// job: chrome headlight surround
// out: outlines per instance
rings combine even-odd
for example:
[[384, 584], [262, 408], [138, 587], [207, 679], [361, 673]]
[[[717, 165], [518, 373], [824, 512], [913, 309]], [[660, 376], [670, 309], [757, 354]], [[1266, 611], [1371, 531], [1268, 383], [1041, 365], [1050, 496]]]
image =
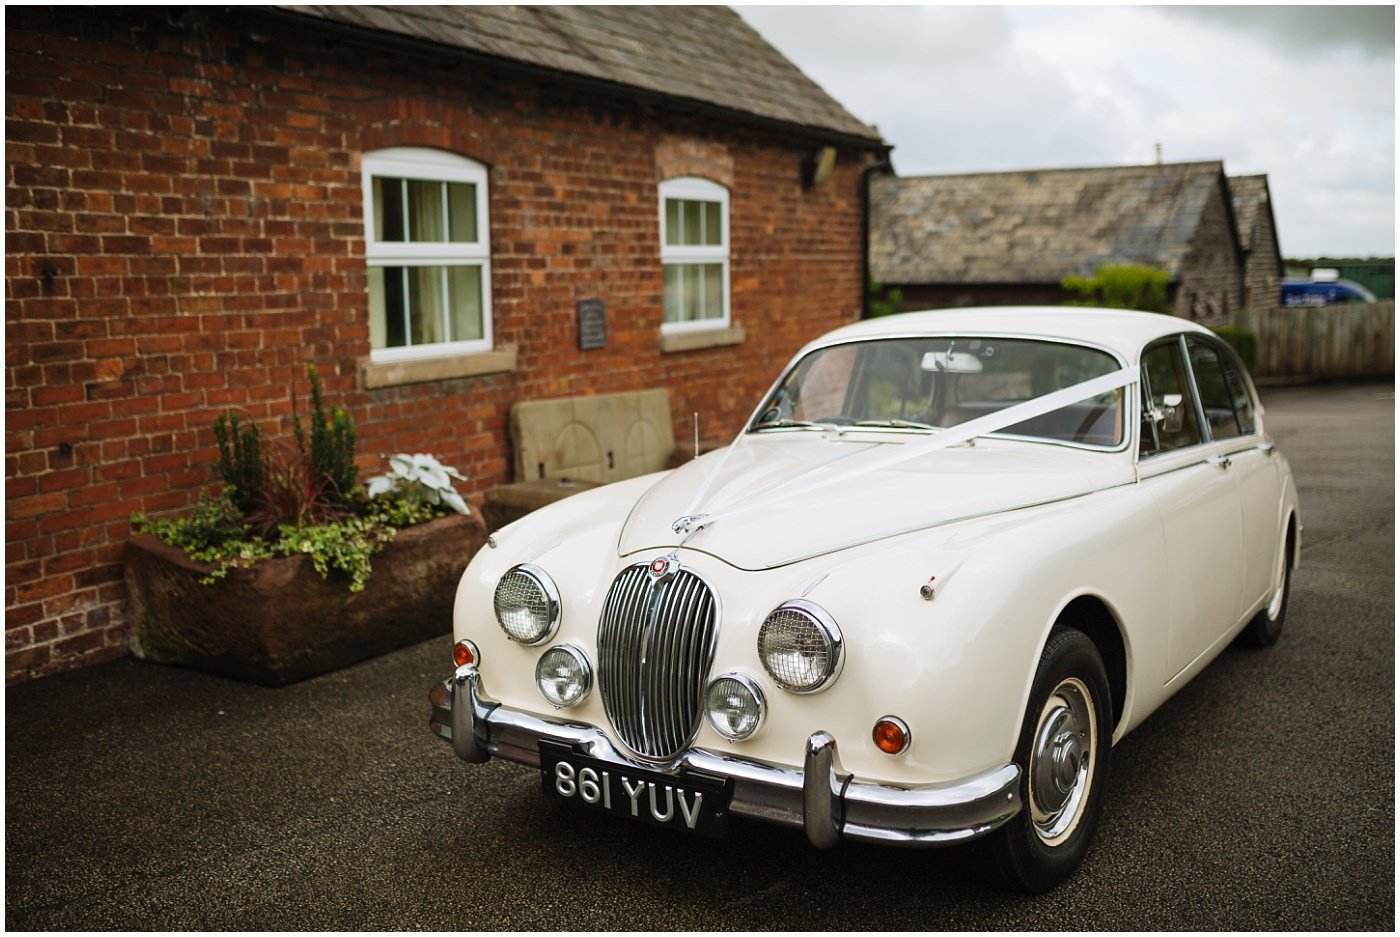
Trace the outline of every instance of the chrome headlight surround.
[[844, 664], [844, 643], [841, 631], [830, 614], [814, 603], [800, 598], [783, 603], [766, 617], [759, 631], [757, 642], [758, 655], [766, 671], [778, 686], [791, 692], [805, 694], [820, 692], [832, 684], [840, 674]]
[[514, 566], [501, 577], [494, 592], [493, 603], [496, 619], [508, 638], [519, 643], [533, 646], [545, 643], [554, 635], [558, 628], [561, 616], [561, 604], [558, 590], [550, 576], [537, 566], [527, 563]]
[[[717, 734], [731, 742], [744, 741], [756, 737], [765, 726], [767, 714], [767, 702], [765, 694], [759, 685], [745, 674], [730, 671], [711, 680], [706, 688], [704, 709], [708, 723]], [[736, 729], [722, 722], [716, 715], [715, 696], [728, 693], [748, 697], [743, 702], [748, 704], [753, 713], [751, 723], [746, 729]]]
[[[592, 668], [585, 654], [574, 645], [562, 644], [550, 648], [540, 657], [535, 670], [536, 685], [544, 699], [556, 708], [569, 708], [577, 705], [587, 698], [592, 686]], [[571, 681], [564, 692], [558, 692], [564, 681]]]

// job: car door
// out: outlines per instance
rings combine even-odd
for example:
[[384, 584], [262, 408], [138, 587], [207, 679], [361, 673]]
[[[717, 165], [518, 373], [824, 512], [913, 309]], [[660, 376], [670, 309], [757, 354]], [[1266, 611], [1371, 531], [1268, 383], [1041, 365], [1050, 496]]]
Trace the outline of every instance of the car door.
[[1256, 606], [1274, 587], [1280, 547], [1280, 479], [1273, 444], [1261, 436], [1253, 394], [1242, 367], [1227, 347], [1206, 336], [1187, 336], [1188, 357], [1213, 439], [1220, 443], [1219, 450], [1225, 461], [1221, 464], [1234, 483], [1239, 497], [1243, 533], [1242, 614]]
[[1161, 520], [1166, 553], [1164, 576], [1168, 626], [1168, 664], [1165, 683], [1190, 665], [1238, 621], [1241, 610], [1243, 529], [1235, 481], [1222, 466], [1221, 443], [1211, 440], [1193, 382], [1182, 335], [1150, 344], [1142, 353], [1142, 414], [1138, 469], [1140, 484], [1154, 497]]

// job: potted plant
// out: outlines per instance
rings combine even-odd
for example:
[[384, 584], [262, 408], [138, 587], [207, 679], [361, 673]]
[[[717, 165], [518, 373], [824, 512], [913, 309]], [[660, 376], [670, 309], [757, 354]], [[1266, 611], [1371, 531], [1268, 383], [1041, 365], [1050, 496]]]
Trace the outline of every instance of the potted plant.
[[203, 496], [189, 515], [173, 519], [131, 518], [136, 535], [127, 547], [125, 571], [135, 656], [277, 687], [448, 632], [457, 582], [467, 563], [486, 540], [486, 529], [452, 485], [464, 476], [427, 454], [400, 454], [389, 457], [389, 472], [358, 485], [353, 424], [343, 410], [325, 411], [314, 366], [309, 368], [311, 405], [307, 430], [294, 411], [292, 440], [265, 440], [256, 424], [223, 414], [214, 423], [223, 488], [216, 497]]

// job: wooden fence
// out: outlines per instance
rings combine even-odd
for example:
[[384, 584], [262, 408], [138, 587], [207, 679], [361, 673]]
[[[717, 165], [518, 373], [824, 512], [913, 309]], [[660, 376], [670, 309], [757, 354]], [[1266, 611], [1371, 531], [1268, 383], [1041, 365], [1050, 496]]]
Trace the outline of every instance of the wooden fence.
[[1391, 299], [1374, 303], [1321, 307], [1281, 307], [1249, 310], [1242, 313], [1237, 324], [1255, 331], [1258, 336], [1259, 350], [1257, 376], [1325, 379], [1393, 376], [1395, 351], [1394, 313], [1395, 301]]

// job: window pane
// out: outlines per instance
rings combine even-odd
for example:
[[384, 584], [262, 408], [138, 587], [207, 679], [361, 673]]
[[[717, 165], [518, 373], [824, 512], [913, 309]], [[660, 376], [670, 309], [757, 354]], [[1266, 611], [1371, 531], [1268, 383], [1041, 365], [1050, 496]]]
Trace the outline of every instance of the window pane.
[[476, 211], [476, 185], [464, 183], [448, 183], [449, 223], [450, 241], [455, 242], [474, 242], [478, 241]]
[[703, 317], [709, 319], [719, 319], [723, 317], [723, 277], [721, 264], [705, 264], [700, 269], [703, 274], [704, 282], [703, 294], [704, 298]]
[[686, 200], [684, 204], [682, 243], [686, 245], [698, 245], [703, 244], [702, 227], [704, 215], [702, 209], [702, 203]]
[[443, 341], [444, 307], [442, 267], [409, 267], [408, 277], [411, 341], [412, 346]]
[[480, 340], [483, 336], [483, 324], [481, 300], [481, 268], [474, 266], [460, 266], [447, 268], [451, 305], [451, 333], [448, 340], [453, 341]]
[[386, 328], [385, 321], [384, 268], [370, 267], [368, 271], [369, 312], [371, 348], [386, 348]]
[[443, 227], [443, 183], [434, 181], [408, 180], [408, 206], [409, 240], [419, 242], [440, 242], [446, 239]]
[[383, 242], [404, 240], [402, 191], [403, 179], [388, 177], [374, 177], [372, 186], [374, 202], [375, 240]]
[[1201, 438], [1178, 344], [1174, 340], [1149, 349], [1143, 355], [1142, 368], [1148, 379], [1151, 389], [1151, 400], [1146, 402], [1152, 412], [1144, 414], [1141, 445], [1143, 454], [1180, 449], [1200, 443]]
[[404, 316], [403, 267], [369, 267], [368, 272], [371, 343], [373, 348], [384, 348], [399, 347], [405, 345]]
[[692, 264], [682, 265], [683, 279], [683, 294], [682, 317], [683, 321], [693, 321], [701, 319], [700, 274], [700, 265]]
[[1240, 428], [1236, 420], [1231, 392], [1227, 386], [1219, 357], [1216, 350], [1193, 340], [1189, 345], [1192, 368], [1200, 394], [1202, 404], [1214, 439], [1234, 438], [1240, 435]]
[[664, 287], [663, 310], [663, 322], [681, 322], [681, 269], [682, 265], [674, 264], [667, 264], [663, 266]]
[[723, 264], [664, 264], [663, 269], [664, 288], [663, 309], [663, 321], [671, 323], [695, 321], [707, 319], [722, 319], [724, 306]]
[[1249, 394], [1245, 380], [1232, 362], [1222, 357], [1221, 362], [1224, 368], [1242, 435], [1249, 435], [1255, 432], [1255, 420], [1252, 400]]
[[682, 204], [681, 200], [667, 198], [665, 202], [666, 210], [665, 229], [665, 244], [670, 245], [681, 245], [681, 226]]
[[720, 246], [722, 242], [721, 205], [717, 202], [703, 202], [705, 214], [705, 245]]

